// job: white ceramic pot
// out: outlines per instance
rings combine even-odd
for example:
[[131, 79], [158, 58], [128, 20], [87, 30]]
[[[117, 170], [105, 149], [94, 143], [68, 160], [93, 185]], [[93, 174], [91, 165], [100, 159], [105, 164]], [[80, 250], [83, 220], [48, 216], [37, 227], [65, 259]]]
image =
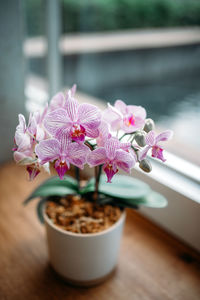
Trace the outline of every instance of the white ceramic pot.
[[99, 283], [106, 279], [112, 272], [115, 268], [117, 261], [124, 222], [126, 214], [124, 210], [119, 220], [116, 223], [106, 230], [98, 233], [90, 234], [79, 234], [66, 231], [63, 230], [53, 224], [45, 213], [44, 216], [47, 234], [48, 247], [50, 262], [55, 271], [67, 281], [78, 285], [87, 286]]

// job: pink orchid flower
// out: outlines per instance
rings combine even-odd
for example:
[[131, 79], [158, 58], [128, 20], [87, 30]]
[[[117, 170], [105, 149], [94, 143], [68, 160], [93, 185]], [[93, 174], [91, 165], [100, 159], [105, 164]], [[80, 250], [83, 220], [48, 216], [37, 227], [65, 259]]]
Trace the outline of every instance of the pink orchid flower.
[[157, 158], [165, 162], [166, 160], [163, 155], [163, 149], [159, 144], [159, 142], [166, 141], [170, 139], [172, 137], [173, 133], [171, 130], [167, 130], [163, 132], [156, 136], [156, 135], [155, 131], [151, 131], [147, 134], [145, 138], [146, 144], [147, 145], [140, 153], [140, 160], [143, 160], [146, 156], [149, 150], [152, 149], [152, 157]]
[[33, 154], [33, 152], [30, 135], [29, 134], [27, 130], [26, 122], [24, 116], [21, 114], [20, 113], [18, 117], [19, 119], [19, 124], [16, 128], [15, 136], [14, 139], [15, 143], [15, 147], [12, 149], [14, 152], [13, 157], [14, 155], [14, 160], [18, 163], [22, 163], [23, 161], [27, 162], [24, 164], [33, 163], [34, 159]]
[[130, 147], [129, 143], [124, 144], [120, 143], [118, 139], [113, 137], [106, 141], [104, 147], [100, 147], [93, 151], [89, 153], [87, 160], [88, 164], [92, 167], [103, 164], [103, 169], [107, 176], [107, 182], [111, 182], [112, 177], [118, 172], [118, 167], [125, 171], [125, 172], [130, 173], [130, 169], [134, 166], [135, 162], [133, 155], [128, 151], [128, 147]]
[[42, 114], [41, 115], [39, 111], [30, 114], [29, 119], [28, 126], [27, 130], [31, 137], [31, 140], [33, 144], [35, 144], [40, 141], [48, 137], [48, 135], [43, 125], [43, 122], [46, 115], [48, 111], [48, 104], [47, 104]]
[[19, 114], [18, 119], [19, 117], [19, 124], [16, 128], [15, 136], [14, 139], [16, 146], [13, 150], [24, 151], [30, 148], [30, 137], [27, 131], [26, 123], [25, 118], [22, 114]]
[[116, 130], [122, 129], [124, 132], [129, 133], [134, 132], [139, 129], [141, 129], [144, 125], [146, 116], [146, 112], [144, 108], [140, 106], [128, 105], [126, 105], [123, 101], [119, 100], [117, 100], [113, 106], [109, 104], [107, 109], [104, 113], [103, 118], [111, 125], [111, 129]]
[[44, 121], [44, 125], [48, 132], [54, 137], [59, 139], [62, 134], [70, 135], [72, 140], [79, 142], [84, 142], [86, 136], [93, 138], [97, 138], [99, 133], [98, 128], [101, 121], [101, 115], [100, 111], [96, 106], [89, 104], [84, 103], [79, 105], [78, 101], [73, 97], [71, 91], [69, 91], [66, 101], [65, 105], [65, 109], [59, 108], [51, 112], [45, 117]]
[[55, 110], [59, 108], [61, 108], [65, 109], [66, 107], [66, 101], [69, 96], [70, 93], [73, 98], [76, 92], [76, 85], [74, 84], [67, 94], [66, 98], [62, 92], [57, 93], [52, 99], [51, 98], [49, 109], [51, 111]]
[[88, 147], [82, 144], [72, 143], [70, 139], [63, 135], [60, 140], [53, 138], [41, 141], [36, 147], [35, 150], [39, 160], [39, 163], [43, 165], [48, 162], [55, 162], [54, 166], [59, 176], [62, 180], [66, 172], [70, 167], [70, 163], [71, 163], [80, 168], [83, 169], [85, 162], [86, 164], [86, 159], [87, 155], [90, 151]]
[[96, 140], [97, 144], [99, 147], [103, 147], [104, 146], [106, 141], [108, 141], [106, 140], [112, 137], [112, 136], [109, 130], [109, 124], [103, 120], [102, 120], [100, 125], [98, 129], [99, 131], [99, 135], [97, 139]]
[[[40, 172], [40, 167], [37, 161], [37, 159], [34, 150], [36, 143], [35, 138], [32, 138], [33, 133], [37, 138], [39, 137], [38, 132], [38, 130], [37, 130], [33, 132], [33, 128], [37, 129], [37, 121], [39, 125], [42, 121], [46, 108], [41, 116], [40, 115], [35, 113], [34, 117], [34, 119], [32, 114], [29, 119], [29, 124], [27, 128], [26, 123], [24, 116], [20, 114], [19, 117], [19, 124], [16, 129], [15, 138], [14, 138], [16, 146], [13, 148], [14, 154], [13, 154], [15, 162], [22, 165], [26, 165], [26, 170], [28, 171], [29, 175], [29, 180], [33, 180]], [[49, 171], [49, 167], [47, 163], [43, 167], [48, 171]]]

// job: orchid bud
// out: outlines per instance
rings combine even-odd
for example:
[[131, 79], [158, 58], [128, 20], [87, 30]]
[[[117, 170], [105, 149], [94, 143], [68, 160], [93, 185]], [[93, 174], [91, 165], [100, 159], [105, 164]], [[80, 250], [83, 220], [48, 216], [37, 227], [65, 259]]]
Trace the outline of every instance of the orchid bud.
[[143, 131], [137, 131], [134, 138], [137, 143], [139, 146], [144, 147], [146, 145], [145, 138], [146, 133]]
[[146, 119], [144, 129], [142, 129], [146, 132], [148, 132], [154, 129], [155, 125], [153, 120], [149, 118], [150, 119]]
[[150, 160], [144, 159], [140, 162], [139, 166], [142, 170], [148, 173], [151, 172], [152, 168], [151, 163], [148, 161]]

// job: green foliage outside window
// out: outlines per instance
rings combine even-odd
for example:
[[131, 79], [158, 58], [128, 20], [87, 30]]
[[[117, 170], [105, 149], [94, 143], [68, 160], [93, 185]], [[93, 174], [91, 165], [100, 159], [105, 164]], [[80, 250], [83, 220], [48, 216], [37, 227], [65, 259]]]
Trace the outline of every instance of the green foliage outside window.
[[[200, 25], [200, 0], [62, 0], [63, 33], [74, 32], [89, 32], [138, 28], [172, 27], [191, 26]], [[38, 35], [42, 33], [44, 29], [44, 1], [40, 0], [27, 0], [25, 3], [27, 28], [29, 35]]]

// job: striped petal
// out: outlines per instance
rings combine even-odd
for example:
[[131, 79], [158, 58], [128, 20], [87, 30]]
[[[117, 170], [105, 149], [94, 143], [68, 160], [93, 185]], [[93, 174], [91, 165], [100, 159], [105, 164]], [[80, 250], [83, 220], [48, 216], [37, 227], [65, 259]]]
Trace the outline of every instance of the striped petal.
[[63, 93], [60, 92], [58, 93], [54, 96], [50, 102], [50, 111], [56, 110], [56, 109], [60, 108], [64, 108], [65, 102], [65, 98]]
[[93, 129], [87, 128], [86, 131], [86, 136], [90, 137], [91, 138], [97, 138], [99, 135], [99, 129]]
[[45, 140], [40, 142], [35, 148], [36, 155], [37, 155], [41, 165], [42, 164], [43, 164], [50, 161], [53, 161], [59, 157], [61, 147], [59, 142], [55, 139], [48, 139], [50, 140]]
[[142, 149], [139, 153], [139, 159], [140, 161], [146, 158], [147, 154], [149, 150], [150, 148], [151, 150], [151, 146], [146, 146], [146, 147]]
[[173, 131], [169, 130], [167, 130], [159, 134], [156, 138], [156, 144], [160, 141], [166, 141], [170, 139], [170, 137], [171, 139], [173, 135]]
[[120, 122], [123, 118], [123, 114], [116, 108], [108, 103], [108, 108], [103, 112], [103, 116], [102, 116], [104, 121], [105, 121], [109, 124], [110, 124], [112, 130], [118, 130], [120, 126]]
[[68, 118], [73, 122], [76, 122], [78, 118], [78, 105], [79, 107], [78, 101], [74, 98], [72, 97], [71, 92], [72, 91], [69, 91], [68, 96], [66, 100], [66, 104], [65, 106]]
[[145, 140], [146, 144], [150, 146], [153, 146], [156, 142], [156, 136], [155, 131], [151, 130], [153, 131], [151, 131], [146, 135]]
[[71, 163], [80, 168], [83, 169], [85, 162], [86, 164], [87, 158], [87, 157], [90, 151], [88, 147], [82, 144], [75, 143], [71, 143], [68, 148], [68, 156]]
[[90, 167], [93, 167], [99, 165], [104, 164], [107, 159], [106, 152], [105, 148], [101, 147], [89, 153], [88, 158], [87, 156], [87, 161]]
[[72, 124], [72, 123], [68, 116], [67, 112], [63, 109], [57, 109], [47, 114], [44, 120], [44, 126], [49, 133], [54, 136], [56, 136], [60, 134], [60, 130], [61, 131], [73, 125]]
[[118, 150], [120, 147], [120, 143], [118, 139], [113, 137], [109, 139], [108, 139], [105, 144], [105, 146], [106, 154], [109, 160], [113, 160], [115, 158], [116, 150]]
[[126, 172], [128, 172], [129, 173], [132, 167], [133, 168], [135, 164], [135, 162], [134, 157], [129, 153], [120, 149], [116, 151], [115, 162], [116, 162], [118, 167], [119, 167]]
[[125, 151], [128, 151], [130, 149], [131, 145], [131, 143], [129, 142], [125, 143], [120, 143], [120, 148]]
[[80, 105], [78, 109], [78, 122], [87, 130], [85, 131], [93, 130], [97, 129], [99, 126], [101, 122], [101, 115], [100, 111], [96, 106], [89, 104], [84, 103]]

